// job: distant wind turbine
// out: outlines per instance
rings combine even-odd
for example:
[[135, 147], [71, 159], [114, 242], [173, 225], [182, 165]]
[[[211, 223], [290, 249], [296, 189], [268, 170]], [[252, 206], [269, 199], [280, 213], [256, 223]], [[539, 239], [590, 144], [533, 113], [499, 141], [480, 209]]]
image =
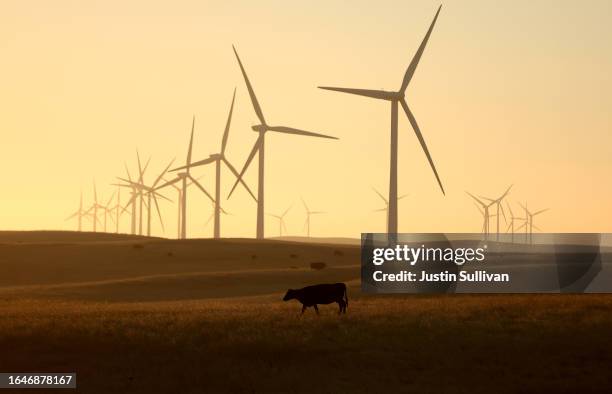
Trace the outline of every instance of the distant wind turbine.
[[268, 215], [273, 217], [277, 219], [279, 222], [279, 236], [282, 237], [283, 235], [283, 231], [287, 232], [286, 224], [284, 220], [285, 217], [290, 210], [291, 206], [285, 210], [281, 215], [271, 214], [273, 213], [268, 213]]
[[258, 153], [258, 185], [257, 206], [257, 220], [256, 235], [257, 239], [264, 239], [264, 233], [264, 164], [265, 132], [272, 131], [280, 133], [335, 139], [338, 138], [321, 134], [283, 126], [272, 126], [268, 125], [265, 119], [261, 108], [245, 70], [236, 50], [234, 46], [234, 52], [238, 62], [247, 87], [252, 104], [260, 123], [259, 125], [252, 126], [253, 130], [260, 133], [239, 175], [228, 196], [229, 198], [244, 175], [255, 155]]
[[507, 221], [502, 202], [504, 199], [508, 194], [513, 185], [510, 185], [502, 195], [496, 199], [493, 199], [485, 197], [480, 197], [487, 200], [493, 204], [496, 205], [497, 209], [496, 216], [497, 216], [496, 220], [497, 228], [496, 226], [497, 237], [496, 239], [499, 243], [500, 226], [499, 228], [500, 214], [500, 209], [503, 216], [506, 223], [507, 223]]
[[192, 122], [191, 134], [187, 154], [185, 165], [185, 172], [178, 173], [177, 177], [155, 188], [154, 190], [158, 190], [181, 181], [181, 197], [180, 206], [181, 218], [180, 223], [181, 229], [179, 238], [183, 239], [187, 238], [186, 221], [187, 223], [187, 181], [189, 180], [194, 184], [214, 203], [214, 199], [198, 181], [190, 175], [193, 140], [195, 125], [195, 117], [194, 115]]
[[483, 226], [483, 230], [484, 240], [487, 242], [490, 229], [490, 217], [491, 217], [489, 209], [494, 203], [490, 203], [488, 204], [484, 202], [472, 194], [466, 191], [467, 194], [475, 200], [483, 216], [484, 221]]
[[[384, 201], [386, 207], [379, 209], [373, 211], [378, 212], [385, 212], [386, 222], [386, 227], [388, 227], [388, 221], [389, 215], [388, 217], [389, 207], [389, 203], [387, 199], [376, 189], [372, 186], [373, 191]], [[408, 194], [404, 194], [404, 195], [398, 197], [397, 199], [398, 201], [408, 196]]]
[[307, 237], [310, 237], [310, 227], [311, 223], [310, 219], [311, 215], [313, 215], [324, 214], [328, 212], [320, 211], [311, 211], [304, 200], [303, 198], [302, 200], [306, 213], [306, 220], [304, 226], [307, 230]]
[[416, 135], [433, 171], [443, 195], [445, 192], [441, 181], [418, 124], [407, 103], [405, 97], [406, 90], [413, 76], [433, 29], [441, 9], [441, 5], [437, 11], [433, 20], [423, 40], [406, 71], [401, 85], [399, 91], [392, 91], [346, 88], [322, 86], [319, 88], [323, 89], [358, 95], [376, 99], [391, 101], [391, 142], [390, 165], [390, 182], [388, 199], [389, 203], [387, 232], [390, 234], [397, 234], [398, 230], [398, 213], [397, 180], [398, 172], [397, 168], [398, 158], [398, 105], [401, 105]]
[[549, 210], [549, 208], [542, 209], [533, 213], [527, 209], [527, 203], [524, 205], [520, 204], [524, 208], [525, 212], [526, 219], [523, 225], [519, 229], [519, 231], [522, 227], [526, 227], [526, 240], [527, 238], [527, 228], [529, 233], [529, 243], [533, 245], [533, 236], [532, 238], [534, 228], [541, 231], [538, 227], [533, 224], [533, 217], [542, 213]]
[[113, 193], [107, 202], [107, 204], [101, 207], [102, 211], [103, 209], [104, 217], [103, 224], [104, 232], [107, 232], [107, 219], [109, 215], [114, 222], [114, 218], [112, 216], [112, 209], [110, 205], [115, 195], [115, 191]]
[[520, 220], [525, 220], [525, 218], [518, 217], [514, 216], [513, 212], [509, 203], [506, 200], [507, 209], [509, 210], [510, 218], [510, 222], [506, 230], [506, 232], [511, 231], [511, 243], [514, 243], [515, 225], [515, 221]]
[[86, 211], [83, 208], [83, 195], [81, 190], [79, 205], [79, 209], [65, 219], [66, 220], [70, 220], [76, 217], [77, 219], [78, 227], [78, 231], [81, 232], [82, 230], [82, 219], [88, 215]]
[[[215, 163], [216, 173], [216, 179], [213, 218], [214, 216], [214, 238], [220, 238], [220, 217], [222, 210], [220, 203], [221, 183], [221, 163], [225, 164], [229, 170], [233, 173], [240, 182], [246, 189], [255, 201], [257, 201], [256, 197], [244, 181], [240, 177], [238, 172], [232, 164], [226, 159], [225, 152], [229, 135], [231, 122], [235, 99], [235, 88], [221, 144], [220, 153], [212, 154], [208, 158], [195, 162], [190, 165], [191, 168], [208, 164]], [[172, 171], [176, 171], [186, 169], [188, 166], [182, 166], [171, 170]]]
[[155, 191], [157, 184], [161, 181], [164, 174], [166, 174], [169, 168], [172, 164], [174, 160], [172, 160], [162, 172], [161, 172], [152, 185], [148, 186], [142, 183], [138, 183], [122, 178], [117, 178], [124, 182], [127, 182], [128, 186], [132, 186], [136, 187], [139, 192], [146, 194], [147, 200], [146, 199], [147, 217], [147, 236], [151, 236], [151, 217], [152, 203], [154, 203], [156, 208], [161, 226], [164, 232], [164, 226], [162, 216], [158, 204], [157, 197], [159, 197], [170, 201], [169, 199]]

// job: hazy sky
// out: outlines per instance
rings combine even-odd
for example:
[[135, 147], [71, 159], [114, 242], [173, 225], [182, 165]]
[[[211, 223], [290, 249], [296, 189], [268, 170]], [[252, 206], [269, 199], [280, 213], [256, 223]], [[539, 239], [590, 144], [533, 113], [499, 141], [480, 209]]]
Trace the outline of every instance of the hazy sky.
[[[0, 229], [75, 229], [76, 223], [63, 220], [77, 208], [81, 187], [87, 204], [91, 204], [94, 177], [102, 200], [110, 197], [115, 176], [124, 174], [124, 160], [135, 173], [137, 147], [144, 157], [153, 156], [146, 181], [150, 182], [173, 157], [184, 163], [192, 114], [197, 115], [193, 159], [201, 159], [218, 150], [234, 86], [239, 89], [227, 154], [240, 169], [257, 136], [249, 127], [257, 121], [230, 45], [235, 43], [269, 122], [326, 133], [341, 138], [337, 141], [269, 133], [266, 142], [266, 211], [277, 214], [293, 204], [286, 221], [290, 234], [300, 235], [305, 218], [300, 196], [305, 198], [312, 209], [330, 212], [312, 219], [313, 236], [358, 236], [360, 232], [384, 230], [383, 204], [370, 188], [388, 193], [390, 104], [384, 102], [316, 89], [321, 85], [397, 90], [404, 73], [440, 2], [432, 1], [172, 1], [3, 0], [0, 9], [0, 47], [3, 53], [0, 80], [0, 115], [2, 175]], [[515, 185], [509, 199], [516, 214], [521, 213], [517, 201], [527, 201], [532, 209], [552, 208], [535, 222], [545, 231], [612, 231], [612, 181], [612, 125], [610, 113], [612, 106], [612, 1], [503, 1], [444, 1], [440, 17], [406, 95], [421, 127], [448, 194], [443, 197], [407, 120], [400, 113], [399, 194], [410, 193], [399, 205], [401, 231], [479, 231], [482, 219], [464, 191], [495, 197], [511, 183]], [[222, 232], [224, 236], [253, 236], [255, 231], [255, 205], [242, 188], [222, 206], [233, 215], [223, 217]], [[203, 227], [212, 206], [195, 187], [189, 190], [189, 236], [210, 236], [213, 226]], [[176, 236], [176, 192], [164, 192], [173, 202], [161, 202], [166, 222], [166, 236]], [[195, 171], [212, 193], [214, 172], [212, 167]], [[266, 235], [278, 235], [276, 220], [266, 218]], [[245, 178], [255, 191], [257, 165], [253, 165]], [[223, 172], [224, 199], [233, 181], [231, 173]], [[121, 227], [125, 232], [129, 227], [127, 215]], [[155, 234], [163, 234], [155, 221]]]

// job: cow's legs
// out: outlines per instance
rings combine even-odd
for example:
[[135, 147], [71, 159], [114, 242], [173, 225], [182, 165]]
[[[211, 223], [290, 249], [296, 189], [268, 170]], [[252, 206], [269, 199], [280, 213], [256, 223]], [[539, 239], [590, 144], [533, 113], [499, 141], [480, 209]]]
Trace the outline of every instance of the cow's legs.
[[301, 315], [303, 315], [306, 309], [306, 305], [303, 305], [301, 313]]
[[341, 299], [339, 302], [338, 300], [339, 310], [338, 314], [341, 314], [344, 308], [344, 303]]
[[318, 308], [316, 304], [313, 305], [315, 310], [318, 316], [319, 312]]

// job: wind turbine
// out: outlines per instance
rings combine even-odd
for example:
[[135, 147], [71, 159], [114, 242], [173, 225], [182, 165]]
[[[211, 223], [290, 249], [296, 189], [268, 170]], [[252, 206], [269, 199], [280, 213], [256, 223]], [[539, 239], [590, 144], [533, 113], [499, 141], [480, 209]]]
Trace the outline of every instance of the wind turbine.
[[258, 137], [239, 175], [228, 196], [229, 198], [242, 178], [252, 160], [257, 152], [258, 156], [258, 186], [257, 207], [257, 216], [256, 239], [264, 239], [264, 168], [265, 136], [266, 132], [271, 131], [282, 133], [333, 139], [338, 138], [321, 134], [283, 126], [271, 126], [267, 124], [260, 106], [242, 63], [234, 46], [233, 48], [234, 52], [238, 62], [247, 87], [252, 104], [259, 120], [261, 124], [252, 126], [252, 130], [259, 133]]
[[[131, 205], [131, 228], [130, 233], [135, 236], [136, 232], [137, 211], [136, 204], [136, 196], [138, 195], [138, 191], [136, 187], [132, 183], [132, 178], [128, 169], [127, 164], [123, 163], [125, 167], [127, 178], [130, 181], [131, 197], [128, 202], [123, 209], [123, 211], [127, 211], [127, 207]], [[116, 185], [121, 187], [126, 185]]]
[[87, 212], [83, 210], [83, 197], [82, 192], [81, 190], [80, 198], [79, 207], [77, 211], [76, 211], [65, 219], [66, 220], [70, 220], [75, 217], [77, 217], [78, 221], [78, 231], [81, 232], [82, 230], [82, 218], [86, 216], [87, 216]]
[[110, 207], [110, 205], [115, 195], [115, 192], [113, 192], [106, 205], [102, 206], [101, 207], [104, 213], [104, 219], [103, 224], [104, 228], [104, 232], [107, 232], [107, 218], [110, 214], [111, 219], [114, 220], [112, 216], [112, 210]]
[[95, 181], [94, 179], [93, 186], [94, 201], [93, 203], [87, 211], [87, 213], [92, 215], [93, 219], [93, 232], [97, 232], [97, 225], [99, 221], [98, 214], [98, 209], [100, 208], [104, 208], [104, 206], [103, 206], [98, 203], [96, 185]]
[[404, 75], [402, 83], [398, 91], [391, 91], [334, 87], [324, 86], [318, 87], [322, 89], [358, 95], [376, 99], [391, 101], [391, 137], [390, 160], [390, 180], [388, 202], [389, 200], [388, 221], [388, 227], [387, 232], [390, 234], [397, 234], [398, 230], [397, 176], [398, 176], [397, 164], [398, 160], [398, 105], [401, 105], [416, 135], [433, 171], [443, 195], [445, 192], [441, 181], [418, 124], [407, 103], [405, 97], [406, 90], [414, 74], [442, 7], [440, 6], [437, 11], [433, 20], [421, 44], [415, 54]]
[[506, 197], [513, 185], [510, 185], [506, 190], [499, 198], [495, 199], [493, 199], [485, 197], [480, 197], [489, 201], [493, 204], [497, 206], [497, 210], [496, 214], [497, 218], [496, 221], [497, 226], [496, 228], [497, 234], [496, 238], [497, 242], [499, 242], [499, 238], [500, 230], [499, 225], [500, 209], [505, 221], [507, 222], [506, 216], [503, 207], [502, 202], [505, 197]]
[[267, 214], [279, 220], [279, 236], [282, 237], [283, 233], [283, 229], [286, 233], [287, 231], [286, 225], [284, 219], [284, 218], [291, 208], [291, 206], [285, 210], [281, 215], [277, 215], [269, 213]]
[[[213, 211], [204, 224], [204, 227], [207, 227], [210, 222], [215, 218], [215, 203], [212, 203], [213, 207]], [[222, 214], [227, 215], [232, 215], [226, 211], [221, 207], [220, 206], [220, 210]]]
[[[142, 188], [135, 188], [138, 192], [139, 200], [139, 222], [138, 226], [140, 227], [138, 231], [139, 235], [143, 235], [143, 210], [144, 196], [144, 192]], [[143, 178], [150, 161], [150, 157], [144, 167], [144, 169], [141, 165], [141, 161], [137, 150], [137, 159], [138, 163], [139, 177], [137, 183], [141, 184], [145, 183], [144, 182]]]
[[303, 204], [306, 211], [306, 220], [304, 225], [307, 229], [307, 237], [310, 237], [310, 217], [311, 215], [324, 214], [328, 212], [318, 211], [310, 211], [304, 199], [302, 199]]
[[179, 238], [184, 239], [187, 237], [186, 232], [187, 190], [187, 181], [188, 179], [194, 184], [214, 203], [214, 199], [196, 179], [192, 177], [190, 173], [193, 139], [195, 124], [195, 117], [194, 115], [192, 122], [191, 134], [187, 154], [185, 166], [185, 172], [178, 173], [177, 177], [159, 186], [155, 187], [155, 191], [181, 181], [182, 182], [181, 189], [181, 197], [180, 206], [181, 218], [180, 223], [181, 229]]
[[483, 215], [484, 220], [483, 227], [484, 240], [487, 242], [490, 229], [490, 222], [489, 220], [491, 215], [489, 209], [494, 203], [487, 204], [472, 194], [466, 191], [466, 193], [476, 201], [477, 207], [480, 205], [479, 209]]
[[[206, 159], [195, 162], [190, 165], [191, 168], [208, 164], [215, 163], [216, 173], [216, 180], [214, 204], [214, 210], [213, 214], [214, 218], [214, 238], [220, 238], [220, 216], [222, 212], [222, 209], [220, 205], [221, 181], [221, 163], [225, 164], [247, 190], [254, 200], [257, 201], [255, 196], [245, 182], [240, 178], [238, 173], [234, 166], [227, 160], [225, 154], [235, 100], [235, 95], [236, 91], [234, 88], [234, 92], [221, 144], [220, 153], [212, 154]], [[172, 171], [176, 171], [186, 169], [188, 166], [182, 166], [171, 170]]]
[[511, 231], [511, 243], [514, 243], [515, 223], [516, 220], [525, 220], [525, 218], [522, 218], [514, 216], [513, 212], [509, 203], [506, 200], [507, 209], [509, 210], [510, 216], [510, 222], [507, 229], [506, 228], [506, 232]]
[[[384, 201], [385, 205], [385, 207], [380, 209], [374, 210], [374, 212], [385, 212], [387, 221], [386, 225], [388, 228], [388, 221], [389, 215], [388, 217], [389, 207], [389, 203], [387, 199], [376, 189], [373, 186], [372, 188], [377, 195]], [[404, 194], [404, 195], [398, 197], [397, 199], [398, 201], [408, 196], [408, 194]]]
[[116, 204], [112, 207], [110, 209], [111, 212], [114, 211], [115, 215], [116, 233], [119, 233], [120, 221], [121, 215], [127, 211], [127, 209], [121, 205], [121, 189], [122, 185], [116, 185], [117, 187], [117, 200]]
[[532, 236], [533, 232], [533, 228], [537, 228], [536, 229], [541, 231], [538, 227], [533, 224], [533, 217], [542, 213], [549, 210], [549, 208], [542, 209], [533, 213], [529, 211], [527, 207], [527, 203], [525, 203], [525, 205], [520, 204], [524, 208], [526, 215], [526, 219], [524, 223], [519, 229], [521, 229], [524, 225], [526, 229], [526, 240], [527, 238], [527, 228], [529, 232], [529, 243], [533, 245], [533, 240]]
[[[146, 194], [147, 198], [146, 202], [147, 214], [147, 236], [151, 236], [151, 216], [152, 200], [155, 205], [162, 228], [162, 231], [164, 231], [163, 219], [158, 205], [157, 196], [170, 201], [169, 199], [155, 191], [157, 185], [172, 164], [174, 160], [172, 160], [162, 172], [161, 172], [152, 185], [148, 186], [142, 183], [138, 183], [122, 178], [117, 178], [124, 182], [127, 182], [129, 186], [134, 186], [142, 194]], [[135, 198], [136, 194], [132, 197]]]

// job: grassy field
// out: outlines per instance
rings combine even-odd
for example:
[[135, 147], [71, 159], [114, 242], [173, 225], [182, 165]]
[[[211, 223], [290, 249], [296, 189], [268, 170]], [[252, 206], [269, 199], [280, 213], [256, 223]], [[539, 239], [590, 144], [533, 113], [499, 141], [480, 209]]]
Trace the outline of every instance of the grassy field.
[[[353, 246], [303, 244], [269, 241], [260, 244], [241, 240], [217, 242], [205, 240], [181, 241], [123, 239], [100, 242], [75, 238], [53, 243], [3, 241], [0, 235], [0, 267], [3, 273], [0, 288], [0, 371], [77, 371], [79, 393], [109, 393], [296, 392], [301, 393], [432, 392], [484, 393], [497, 392], [609, 392], [612, 385], [609, 369], [612, 364], [612, 297], [601, 295], [366, 296], [359, 293], [358, 249]], [[301, 317], [298, 303], [280, 301], [286, 288], [331, 280], [349, 283], [349, 314], [338, 317], [336, 305], [323, 306], [319, 317], [311, 310]], [[312, 261], [325, 261], [329, 268], [314, 272], [307, 267]]]

